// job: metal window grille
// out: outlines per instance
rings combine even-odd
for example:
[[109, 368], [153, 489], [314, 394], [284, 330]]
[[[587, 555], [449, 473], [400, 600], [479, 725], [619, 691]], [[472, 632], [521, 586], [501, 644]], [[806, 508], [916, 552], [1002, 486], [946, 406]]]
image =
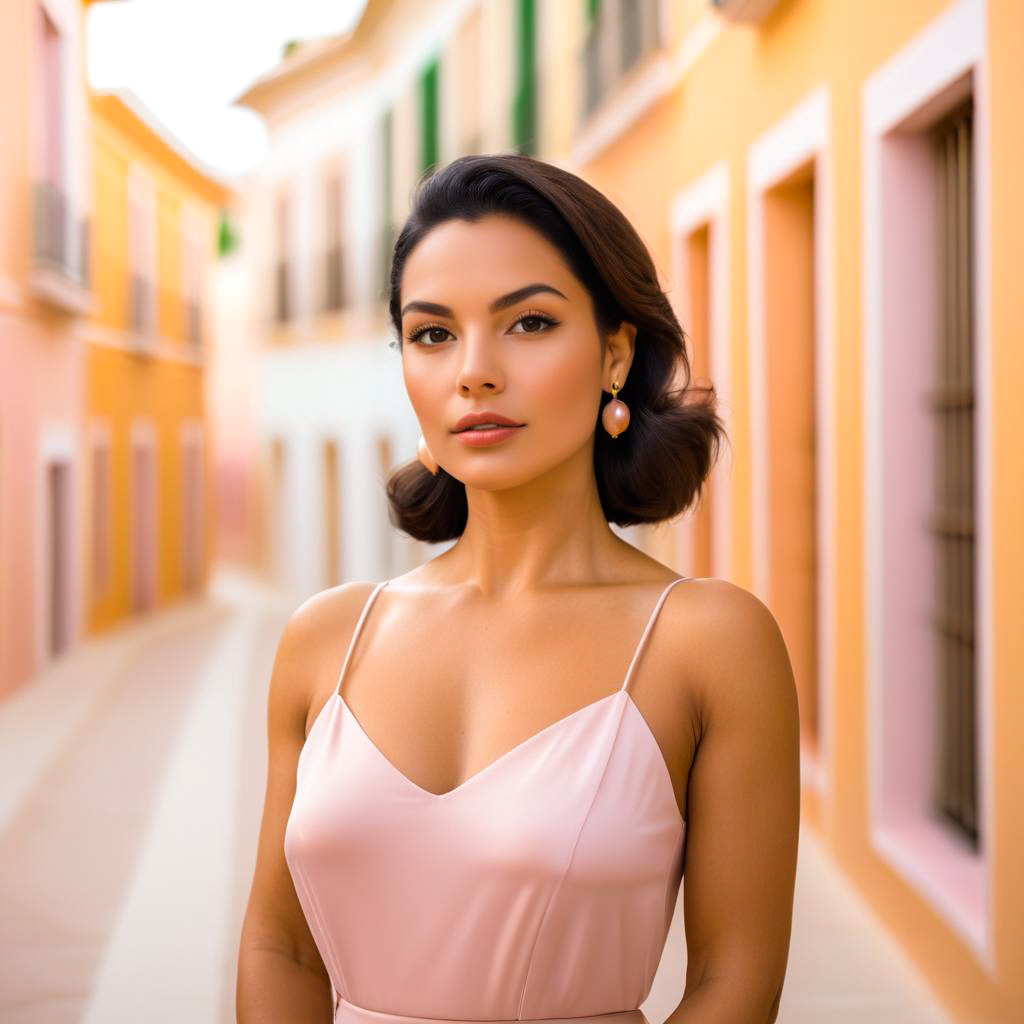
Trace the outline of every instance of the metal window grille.
[[936, 810], [974, 846], [978, 847], [976, 683], [975, 668], [975, 479], [974, 290], [974, 227], [973, 106], [967, 106], [945, 119], [935, 132], [937, 186], [939, 305], [934, 388], [930, 404], [934, 420], [934, 513], [931, 524], [936, 562], [936, 584], [933, 621], [937, 671], [937, 759], [934, 787]]

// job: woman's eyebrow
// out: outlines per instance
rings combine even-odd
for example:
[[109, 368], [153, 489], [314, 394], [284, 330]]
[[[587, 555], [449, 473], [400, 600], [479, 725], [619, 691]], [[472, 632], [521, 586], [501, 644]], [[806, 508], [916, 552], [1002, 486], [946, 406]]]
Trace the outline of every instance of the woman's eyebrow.
[[[525, 286], [495, 300], [489, 305], [489, 312], [494, 313], [513, 305], [538, 292], [548, 292], [559, 296], [568, 301], [566, 296], [560, 291], [552, 286], [542, 283], [537, 283]], [[451, 318], [454, 312], [448, 307], [440, 304], [423, 301], [412, 301], [405, 305], [401, 311], [401, 317], [410, 312], [421, 312]]]

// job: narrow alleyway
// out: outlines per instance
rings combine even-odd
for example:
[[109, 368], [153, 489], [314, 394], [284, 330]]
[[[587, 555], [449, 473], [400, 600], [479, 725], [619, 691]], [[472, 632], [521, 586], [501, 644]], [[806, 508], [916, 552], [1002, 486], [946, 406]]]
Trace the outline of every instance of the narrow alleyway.
[[[177, 607], [138, 623], [129, 623], [88, 644], [0, 707], [0, 1022], [11, 1024], [232, 1024], [238, 933], [251, 877], [265, 779], [265, 697], [279, 634], [294, 603], [238, 578], [220, 575], [208, 598]], [[946, 1021], [903, 956], [831, 864], [812, 833], [803, 831], [790, 968], [779, 1021], [789, 1024], [942, 1024]], [[653, 1024], [662, 1021], [681, 997], [686, 966], [681, 902], [653, 990], [643, 1009]]]

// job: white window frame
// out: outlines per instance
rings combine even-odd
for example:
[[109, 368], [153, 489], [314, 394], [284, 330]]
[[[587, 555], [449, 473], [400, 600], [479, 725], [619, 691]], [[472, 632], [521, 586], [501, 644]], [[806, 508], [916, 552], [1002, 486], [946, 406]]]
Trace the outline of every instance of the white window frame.
[[[686, 315], [692, 304], [688, 289], [689, 276], [687, 241], [693, 233], [707, 226], [709, 242], [709, 352], [710, 374], [719, 402], [719, 413], [731, 438], [731, 396], [732, 372], [729, 298], [731, 290], [729, 224], [730, 179], [728, 163], [723, 159], [675, 196], [671, 203], [672, 269], [673, 291], [679, 296], [676, 311], [683, 329], [687, 330]], [[711, 473], [711, 486], [714, 490], [711, 557], [713, 576], [730, 579], [732, 572], [732, 469], [731, 448], [727, 443]], [[693, 519], [688, 515], [680, 528], [682, 564], [686, 564], [693, 547]]]
[[836, 383], [834, 281], [835, 275], [830, 95], [827, 86], [817, 87], [750, 145], [747, 158], [749, 399], [751, 442], [751, 518], [754, 592], [767, 602], [772, 581], [769, 487], [768, 413], [764, 265], [765, 258], [764, 195], [809, 161], [814, 169], [815, 406], [817, 591], [817, 657], [816, 674], [820, 732], [817, 758], [801, 752], [801, 776], [824, 796], [831, 793], [834, 743], [833, 698], [835, 681], [837, 468]]
[[[992, 421], [990, 145], [985, 3], [981, 0], [959, 0], [930, 22], [914, 39], [864, 82], [862, 95], [864, 340], [865, 538], [864, 612], [869, 736], [869, 815], [871, 843], [876, 852], [944, 918], [990, 972], [995, 972], [990, 851], [995, 828], [992, 753]], [[923, 779], [893, 774], [900, 751], [926, 742], [925, 708], [911, 705], [916, 693], [926, 693], [928, 680], [909, 680], [887, 668], [886, 633], [892, 602], [892, 568], [887, 568], [886, 553], [894, 543], [892, 513], [886, 511], [885, 467], [897, 440], [884, 426], [895, 410], [885, 397], [886, 383], [891, 381], [893, 345], [906, 345], [916, 322], [904, 316], [898, 325], [893, 314], [900, 309], [899, 267], [886, 259], [885, 190], [894, 175], [892, 160], [900, 156], [899, 173], [907, 174], [906, 128], [922, 128], [940, 118], [967, 75], [974, 95], [975, 233], [976, 538], [976, 650], [979, 852], [971, 850], [947, 829], [927, 819], [921, 810]]]

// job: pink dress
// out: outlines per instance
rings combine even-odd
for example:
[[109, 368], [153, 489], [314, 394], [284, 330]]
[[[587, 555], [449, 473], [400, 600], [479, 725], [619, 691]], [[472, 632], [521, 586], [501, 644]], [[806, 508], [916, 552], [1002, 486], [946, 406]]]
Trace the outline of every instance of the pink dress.
[[685, 827], [661, 750], [627, 688], [668, 591], [684, 577], [672, 581], [661, 594], [638, 644], [621, 688], [559, 719], [510, 750], [449, 792], [437, 795], [417, 785], [394, 766], [365, 733], [341, 695], [341, 683], [366, 617], [385, 580], [373, 589], [359, 617], [334, 693], [313, 723], [298, 761], [295, 797], [286, 828], [284, 850], [297, 895], [332, 982], [335, 1022], [346, 1024], [407, 1024], [538, 1020], [601, 1024], [645, 1024], [639, 1005], [646, 999], [663, 951], [681, 880]]

